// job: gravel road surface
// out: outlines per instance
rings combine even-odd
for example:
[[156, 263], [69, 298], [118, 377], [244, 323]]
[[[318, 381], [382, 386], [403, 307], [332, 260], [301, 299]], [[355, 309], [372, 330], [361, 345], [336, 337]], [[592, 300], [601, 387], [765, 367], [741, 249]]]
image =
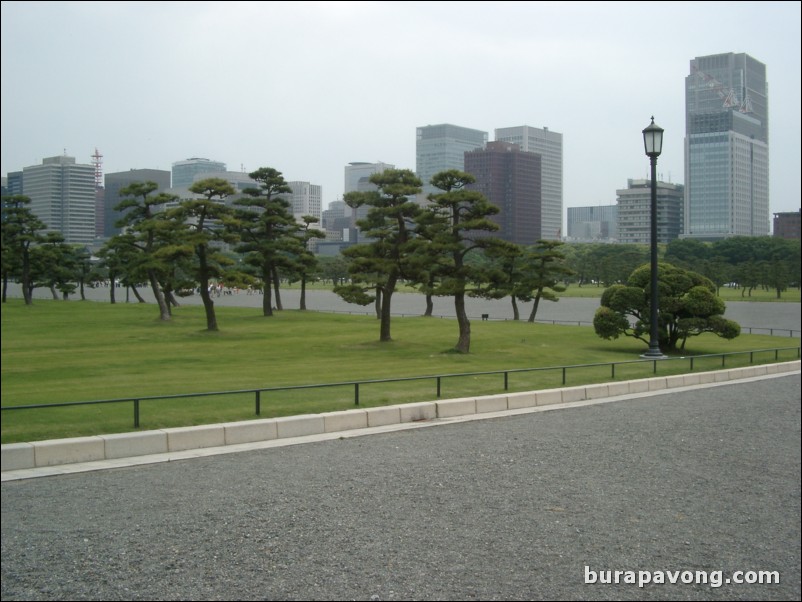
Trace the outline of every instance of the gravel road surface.
[[[2, 487], [2, 600], [800, 600], [800, 378], [797, 374], [581, 407], [98, 472], [3, 482]], [[609, 571], [648, 571], [653, 580], [659, 571], [683, 571], [678, 584], [600, 584]], [[759, 570], [775, 572], [781, 583], [743, 585], [725, 582], [740, 576], [757, 579]], [[681, 583], [682, 578], [696, 580], [697, 570], [708, 574], [708, 583]]]

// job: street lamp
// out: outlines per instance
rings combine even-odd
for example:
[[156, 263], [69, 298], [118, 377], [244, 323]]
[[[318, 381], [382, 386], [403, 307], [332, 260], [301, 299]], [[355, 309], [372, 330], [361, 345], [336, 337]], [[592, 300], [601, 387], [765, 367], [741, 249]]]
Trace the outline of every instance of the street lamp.
[[663, 359], [667, 357], [662, 354], [659, 346], [658, 323], [658, 271], [657, 248], [657, 192], [656, 171], [657, 157], [661, 154], [663, 135], [664, 130], [654, 123], [654, 117], [651, 117], [651, 124], [643, 130], [643, 135], [646, 155], [650, 158], [651, 166], [651, 240], [650, 244], [651, 254], [650, 325], [650, 337], [649, 350], [640, 356], [645, 359]]

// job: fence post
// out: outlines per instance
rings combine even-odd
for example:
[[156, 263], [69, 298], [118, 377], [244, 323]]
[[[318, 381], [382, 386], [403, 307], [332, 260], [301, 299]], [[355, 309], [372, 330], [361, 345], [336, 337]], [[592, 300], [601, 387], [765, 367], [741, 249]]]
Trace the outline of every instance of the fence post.
[[359, 383], [354, 383], [355, 389], [355, 405], [359, 406]]
[[437, 375], [436, 380], [436, 398], [440, 399], [441, 395], [441, 377]]
[[134, 426], [135, 428], [139, 428], [140, 424], [139, 409], [139, 400], [135, 398], [134, 403]]
[[562, 385], [565, 385], [566, 383], [566, 367], [562, 367]]
[[260, 401], [260, 390], [256, 390], [255, 393], [255, 412], [257, 416], [260, 415], [261, 406]]
[[506, 370], [504, 373], [504, 390], [507, 391], [508, 391], [508, 373]]

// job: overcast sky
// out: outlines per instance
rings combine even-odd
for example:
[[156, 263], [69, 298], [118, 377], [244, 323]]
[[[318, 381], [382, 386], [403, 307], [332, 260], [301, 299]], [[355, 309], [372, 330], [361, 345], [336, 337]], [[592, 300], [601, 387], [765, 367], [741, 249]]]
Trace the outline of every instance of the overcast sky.
[[616, 203], [616, 189], [626, 188], [628, 178], [647, 178], [650, 170], [640, 133], [652, 117], [665, 131], [664, 150], [658, 161], [658, 179], [683, 184], [684, 84], [693, 57], [729, 52], [746, 53], [767, 65], [770, 126], [770, 212], [800, 209], [800, 55], [800, 2], [12, 2], [2, 1], [2, 166], [2, 175], [64, 153], [88, 164], [96, 147], [103, 156], [103, 173], [145, 168], [170, 170], [173, 162], [196, 156], [222, 161], [234, 172], [276, 167], [288, 181], [301, 180], [323, 185], [323, 206], [343, 196], [344, 166], [353, 161], [384, 162], [415, 170], [415, 127], [445, 123], [483, 130], [493, 141], [495, 128], [528, 125], [564, 134], [564, 207]]

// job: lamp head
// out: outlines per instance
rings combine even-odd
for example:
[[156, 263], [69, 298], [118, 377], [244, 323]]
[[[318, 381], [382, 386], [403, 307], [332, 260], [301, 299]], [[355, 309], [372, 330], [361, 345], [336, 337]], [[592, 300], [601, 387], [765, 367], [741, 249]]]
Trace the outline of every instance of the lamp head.
[[662, 143], [664, 130], [654, 123], [654, 116], [651, 119], [651, 124], [643, 130], [643, 135], [646, 155], [650, 157], [656, 157], [660, 155], [662, 150]]

